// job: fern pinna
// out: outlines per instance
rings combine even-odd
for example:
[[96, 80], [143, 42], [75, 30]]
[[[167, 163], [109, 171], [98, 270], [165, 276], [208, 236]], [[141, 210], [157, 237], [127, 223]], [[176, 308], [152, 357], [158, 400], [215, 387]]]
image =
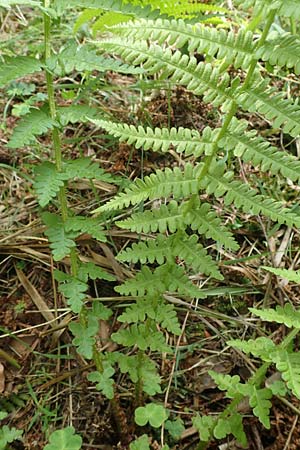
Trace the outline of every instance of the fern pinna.
[[[216, 248], [223, 247], [234, 251], [240, 248], [222, 217], [204, 197], [222, 198], [226, 206], [232, 205], [249, 215], [262, 214], [274, 222], [292, 227], [300, 225], [300, 217], [281, 201], [259, 192], [258, 188], [241, 181], [229, 167], [233, 156], [272, 175], [297, 182], [300, 177], [300, 163], [294, 156], [273, 146], [253, 129], [248, 121], [240, 118], [240, 111], [262, 116], [275, 129], [279, 129], [296, 139], [300, 133], [300, 110], [298, 102], [273, 88], [260, 61], [265, 61], [275, 69], [285, 67], [298, 73], [299, 36], [286, 33], [283, 38], [269, 36], [269, 31], [277, 15], [289, 17], [297, 7], [296, 1], [286, 2], [282, 0], [266, 2], [258, 0], [248, 2], [254, 9], [253, 20], [247, 28], [241, 26], [232, 30], [217, 28], [205, 23], [189, 23], [181, 19], [164, 18], [128, 21], [111, 26], [104, 38], [97, 41], [98, 50], [117, 55], [126, 63], [141, 68], [148, 74], [175, 85], [181, 85], [202, 99], [222, 115], [222, 123], [219, 128], [212, 129], [208, 126], [200, 133], [196, 130], [181, 128], [153, 128], [102, 119], [91, 119], [96, 125], [121, 141], [149, 151], [166, 152], [171, 148], [179, 153], [182, 159], [181, 167], [160, 169], [142, 179], [137, 179], [122, 192], [96, 210], [97, 214], [131, 207], [130, 217], [116, 222], [117, 226], [139, 233], [142, 240], [122, 250], [118, 256], [119, 261], [142, 264], [141, 271], [116, 289], [120, 294], [131, 295], [137, 299], [119, 319], [129, 324], [127, 328], [116, 332], [111, 338], [127, 347], [135, 345], [141, 350], [168, 351], [161, 339], [161, 326], [178, 335], [179, 329], [175, 314], [173, 324], [168, 326], [157, 317], [158, 311], [167, 307], [174, 310], [166, 301], [166, 292], [181, 297], [201, 299], [205, 297], [205, 291], [191, 282], [191, 275], [200, 274], [221, 280], [223, 276], [218, 263], [204, 246], [207, 238], [214, 241]], [[300, 323], [291, 320], [292, 310], [288, 306], [279, 310], [251, 311], [265, 320], [273, 320], [295, 328], [286, 340], [277, 346], [267, 337], [248, 342], [231, 341], [227, 344], [262, 359], [262, 365], [245, 384], [238, 376], [230, 377], [211, 372], [211, 377], [232, 402], [219, 417], [196, 416], [193, 423], [199, 431], [202, 449], [211, 438], [221, 439], [232, 433], [244, 446], [246, 441], [241, 414], [237, 412], [237, 407], [243, 398], [247, 397], [254, 414], [266, 428], [270, 427], [271, 396], [284, 394], [287, 389], [299, 398], [300, 375], [297, 360], [298, 356], [288, 345], [297, 332]], [[283, 380], [267, 388], [261, 385], [270, 364], [275, 364]], [[259, 35], [255, 27], [263, 20], [263, 32]], [[146, 338], [145, 331], [147, 327], [152, 334], [153, 341]], [[203, 55], [204, 61], [198, 62], [195, 53]]]

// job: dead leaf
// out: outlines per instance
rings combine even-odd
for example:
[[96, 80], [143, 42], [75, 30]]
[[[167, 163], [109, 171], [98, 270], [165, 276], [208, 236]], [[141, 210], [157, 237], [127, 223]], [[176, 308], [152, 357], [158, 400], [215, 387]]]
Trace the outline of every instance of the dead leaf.
[[4, 367], [2, 363], [0, 363], [0, 393], [4, 392], [5, 386], [5, 380]]

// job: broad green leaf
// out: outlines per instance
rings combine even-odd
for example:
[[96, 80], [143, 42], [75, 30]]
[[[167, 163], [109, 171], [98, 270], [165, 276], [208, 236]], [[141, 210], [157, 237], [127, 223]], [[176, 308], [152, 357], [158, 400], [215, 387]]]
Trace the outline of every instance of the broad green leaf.
[[44, 448], [44, 450], [77, 450], [81, 449], [82, 443], [82, 439], [80, 435], [75, 434], [75, 429], [71, 426], [70, 426], [60, 430], [55, 431], [50, 435], [49, 442]]
[[145, 407], [138, 407], [135, 411], [135, 421], [137, 425], [141, 426], [145, 426], [149, 422], [151, 426], [155, 428], [159, 428], [166, 420], [168, 416], [166, 409], [161, 405], [156, 404], [152, 403], [148, 403]]
[[130, 450], [150, 450], [149, 442], [149, 438], [148, 435], [144, 434], [129, 445]]

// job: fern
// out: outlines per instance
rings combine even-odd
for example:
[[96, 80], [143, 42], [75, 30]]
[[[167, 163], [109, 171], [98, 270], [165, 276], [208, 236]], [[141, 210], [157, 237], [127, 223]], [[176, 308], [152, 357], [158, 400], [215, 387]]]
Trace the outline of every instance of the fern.
[[[5, 58], [0, 69], [0, 87], [4, 87], [7, 84], [26, 75], [36, 72], [40, 71], [42, 67], [42, 62], [32, 57], [20, 56], [10, 57]], [[14, 3], [19, 3], [18, 1]]]
[[134, 144], [137, 149], [142, 148], [145, 150], [150, 150], [155, 152], [159, 151], [165, 153], [173, 146], [178, 153], [183, 153], [197, 157], [204, 153], [208, 155], [211, 153], [212, 143], [219, 129], [212, 130], [208, 126], [203, 130], [201, 137], [198, 131], [180, 127], [178, 129], [174, 128], [169, 129], [165, 128], [155, 128], [154, 130], [148, 127], [146, 129], [141, 126], [135, 127], [134, 125], [130, 125], [101, 120], [91, 120], [91, 122], [104, 129], [121, 141], [125, 141], [129, 144]]
[[275, 38], [266, 42], [262, 47], [257, 50], [257, 57], [262, 59], [264, 61], [268, 61], [271, 65], [281, 67], [281, 68], [285, 66], [290, 69], [293, 69], [298, 76], [300, 73], [300, 41], [298, 36], [292, 35], [289, 33], [285, 34], [281, 34]]
[[128, 347], [137, 346], [140, 350], [144, 351], [149, 348], [152, 351], [165, 352], [169, 352], [170, 348], [165, 342], [164, 336], [161, 332], [157, 331], [155, 325], [141, 324], [135, 324], [126, 329], [122, 329], [117, 332], [112, 334], [112, 339], [119, 344], [121, 344]]
[[44, 162], [35, 169], [35, 175], [34, 188], [36, 193], [38, 197], [39, 205], [44, 208], [53, 198], [55, 198], [60, 188], [65, 184], [59, 172], [58, 173], [54, 164], [49, 162]]
[[205, 298], [206, 294], [201, 292], [195, 285], [193, 285], [181, 267], [173, 264], [166, 264], [156, 268], [153, 272], [146, 266], [142, 267], [142, 271], [137, 274], [135, 278], [128, 280], [120, 286], [116, 288], [116, 291], [124, 295], [137, 295], [141, 297], [145, 295], [154, 296], [152, 295], [162, 294], [167, 291], [176, 292], [183, 295], [198, 298]]
[[66, 232], [74, 232], [78, 234], [76, 236], [86, 233], [89, 234], [94, 238], [101, 242], [105, 242], [107, 241], [105, 233], [103, 231], [103, 227], [99, 223], [97, 219], [90, 218], [83, 216], [78, 216], [74, 217], [69, 217], [65, 223], [65, 228]]
[[178, 48], [182, 48], [185, 44], [190, 53], [196, 52], [219, 59], [223, 59], [228, 64], [233, 63], [236, 68], [240, 67], [247, 68], [253, 58], [255, 45], [252, 33], [241, 28], [237, 33], [223, 29], [211, 28], [207, 26], [199, 24], [191, 25], [182, 20], [165, 20], [159, 19], [155, 21], [145, 20], [123, 23], [112, 27], [112, 31], [117, 31], [118, 33], [130, 38], [141, 39], [149, 39], [152, 41], [157, 41], [160, 45], [166, 42], [170, 45], [174, 45]]
[[286, 279], [289, 281], [297, 283], [300, 283], [300, 272], [298, 269], [297, 271], [291, 270], [283, 269], [268, 267], [263, 266], [262, 268], [276, 275]]
[[273, 354], [272, 355], [272, 360], [275, 362], [277, 370], [282, 374], [282, 377], [286, 383], [288, 387], [299, 400], [300, 398], [300, 372], [299, 353], [291, 353], [285, 350], [280, 350]]
[[246, 131], [248, 124], [246, 121], [239, 121], [235, 119], [230, 126], [224, 138], [219, 143], [219, 147], [222, 148], [233, 151], [235, 156], [240, 157], [246, 162], [250, 161], [256, 166], [260, 166], [263, 171], [269, 171], [273, 174], [276, 175], [280, 173], [284, 176], [294, 181], [299, 180], [300, 176], [300, 162], [294, 157], [286, 152], [282, 152], [275, 147], [271, 145], [264, 139], [257, 135], [256, 131]]
[[42, 110], [36, 110], [34, 109], [21, 119], [18, 124], [14, 129], [13, 133], [7, 145], [10, 148], [18, 148], [33, 144], [37, 142], [36, 137], [45, 133], [49, 130], [53, 128], [54, 124], [52, 119], [48, 115], [47, 113]]
[[250, 311], [265, 321], [278, 323], [283, 324], [290, 328], [292, 327], [296, 328], [300, 328], [300, 311], [295, 311], [291, 304], [288, 303], [283, 306], [285, 307], [277, 306], [276, 305], [276, 309], [267, 309], [259, 310], [255, 308], [249, 308]]
[[49, 240], [53, 255], [54, 260], [58, 261], [62, 259], [70, 253], [70, 250], [76, 246], [74, 239], [78, 233], [71, 232], [67, 232], [63, 223], [60, 217], [56, 215], [51, 213], [46, 212], [42, 214], [42, 218], [44, 222], [47, 227], [45, 233]]
[[85, 45], [78, 47], [76, 41], [72, 42], [48, 63], [50, 69], [60, 73], [62, 72], [66, 74], [73, 72], [75, 70], [80, 72], [85, 71], [92, 71], [97, 70], [101, 72], [112, 71], [131, 74], [138, 74], [143, 72], [142, 69], [129, 66], [117, 60], [99, 55], [96, 52], [92, 47]]

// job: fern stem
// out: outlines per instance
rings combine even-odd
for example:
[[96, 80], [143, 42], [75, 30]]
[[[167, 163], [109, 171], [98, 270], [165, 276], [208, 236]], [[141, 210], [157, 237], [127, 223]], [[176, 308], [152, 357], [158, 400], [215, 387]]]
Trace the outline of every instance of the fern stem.
[[[232, 101], [230, 109], [225, 117], [225, 119], [221, 128], [214, 143], [211, 154], [204, 160], [204, 165], [199, 176], [200, 180], [208, 173], [210, 166], [218, 150], [218, 143], [224, 136], [227, 131], [232, 119], [235, 115], [238, 109], [238, 104], [234, 101]], [[268, 16], [266, 25], [260, 38], [257, 44], [257, 48], [261, 47], [265, 43], [268, 33], [273, 22], [277, 11], [276, 9], [270, 12]], [[251, 82], [253, 74], [257, 66], [257, 59], [253, 59], [251, 63], [248, 70], [246, 77], [242, 85], [241, 90], [243, 90], [247, 88]]]

